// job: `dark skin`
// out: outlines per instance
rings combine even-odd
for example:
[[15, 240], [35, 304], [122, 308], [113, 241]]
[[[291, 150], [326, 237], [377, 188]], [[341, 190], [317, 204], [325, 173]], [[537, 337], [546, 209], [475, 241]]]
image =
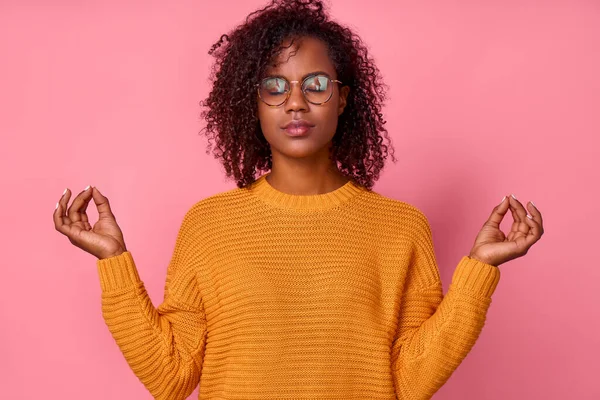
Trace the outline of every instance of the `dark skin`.
[[[258, 115], [263, 133], [271, 148], [273, 159], [272, 169], [267, 178], [268, 183], [281, 192], [296, 195], [311, 195], [332, 192], [349, 181], [327, 157], [337, 125], [338, 117], [343, 113], [350, 87], [335, 83], [332, 97], [326, 104], [316, 105], [307, 102], [297, 84], [292, 84], [290, 96], [286, 103], [278, 107], [269, 107], [257, 97]], [[53, 217], [56, 230], [67, 236], [72, 244], [100, 259], [110, 258], [127, 251], [122, 232], [111, 209], [108, 198], [102, 195], [96, 187], [89, 187], [77, 195], [69, 208], [70, 190], [66, 189], [56, 206]], [[527, 210], [513, 195], [508, 195], [494, 208], [478, 234], [468, 257], [493, 266], [497, 266], [526, 254], [532, 245], [538, 241], [544, 233], [542, 215], [532, 202], [527, 202]], [[278, 59], [281, 63], [267, 71], [267, 75], [274, 74], [282, 75], [289, 81], [301, 81], [306, 75], [316, 71], [326, 71], [332, 79], [337, 79], [336, 72], [327, 54], [325, 43], [313, 38], [304, 38], [299, 49], [294, 46], [284, 50]], [[315, 125], [308, 136], [301, 137], [288, 137], [281, 127], [293, 119], [304, 119]], [[92, 198], [98, 210], [99, 219], [92, 228], [86, 213], [87, 206]], [[507, 236], [500, 229], [500, 225], [509, 209], [514, 221]]]
[[[337, 127], [338, 117], [343, 113], [350, 88], [334, 82], [332, 98], [324, 104], [316, 105], [309, 102], [304, 98], [299, 84], [291, 84], [291, 93], [286, 103], [277, 107], [270, 107], [261, 101], [257, 94], [258, 114], [262, 131], [271, 148], [273, 162], [271, 171], [267, 177], [268, 183], [276, 189], [282, 192], [295, 195], [312, 195], [330, 192], [347, 183], [349, 179], [340, 172], [335, 164], [328, 158], [330, 146]], [[301, 81], [308, 74], [318, 71], [326, 72], [332, 79], [338, 79], [335, 69], [328, 55], [326, 45], [320, 40], [310, 37], [301, 38], [299, 48], [297, 39], [292, 46], [283, 50], [275, 61], [278, 65], [267, 70], [265, 76], [280, 75], [291, 81]], [[300, 137], [290, 137], [280, 128], [293, 119], [304, 119], [315, 125], [308, 136]], [[287, 40], [283, 44], [288, 47], [291, 41]]]
[[[513, 259], [524, 256], [533, 244], [537, 242], [544, 233], [542, 215], [531, 201], [527, 203], [528, 213], [523, 205], [518, 201], [514, 195], [509, 195], [504, 197], [500, 204], [496, 206], [478, 234], [470, 252], [469, 257], [491, 265], [497, 266]], [[500, 225], [509, 208], [512, 214], [513, 222], [510, 232], [506, 236], [500, 229]]]

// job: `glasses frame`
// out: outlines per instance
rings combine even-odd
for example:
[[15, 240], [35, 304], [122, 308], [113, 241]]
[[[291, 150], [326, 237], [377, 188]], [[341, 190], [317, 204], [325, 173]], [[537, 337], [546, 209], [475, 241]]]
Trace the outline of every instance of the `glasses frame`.
[[[297, 80], [293, 81], [289, 81], [285, 78], [280, 76], [275, 77], [271, 76], [263, 78], [260, 82], [255, 85], [257, 88], [257, 92], [259, 97], [263, 103], [270, 107], [278, 107], [286, 103], [291, 95], [292, 89], [292, 84], [300, 82]], [[260, 94], [260, 87], [262, 83], [266, 80], [272, 78], [280, 78], [286, 81], [289, 85], [290, 89], [287, 93], [285, 99], [280, 103], [276, 105], [272, 105], [268, 103], [264, 100]], [[342, 84], [342, 82], [338, 80], [333, 79], [328, 76], [323, 74], [318, 73], [316, 74], [309, 75], [302, 80], [300, 87], [302, 87], [307, 80], [316, 76], [323, 76], [327, 78], [331, 83], [336, 82]], [[307, 99], [305, 92], [301, 89], [303, 97], [306, 101], [312, 104], [317, 105], [321, 105], [326, 103], [332, 98], [334, 90], [332, 90], [329, 97], [325, 101], [318, 103], [313, 102]]]

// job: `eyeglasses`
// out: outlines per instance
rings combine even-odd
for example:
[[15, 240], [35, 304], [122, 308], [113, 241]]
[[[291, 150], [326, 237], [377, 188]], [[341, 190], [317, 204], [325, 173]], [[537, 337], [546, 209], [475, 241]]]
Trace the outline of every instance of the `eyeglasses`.
[[[291, 84], [300, 82], [298, 81], [289, 81], [282, 77], [267, 77], [256, 85], [260, 99], [270, 107], [277, 107], [285, 103], [289, 98], [291, 94]], [[322, 74], [310, 75], [304, 78], [301, 84], [301, 89], [305, 99], [309, 102], [316, 105], [321, 105], [327, 102], [331, 99], [333, 92], [333, 82], [342, 83], [340, 80], [334, 80], [327, 76]]]

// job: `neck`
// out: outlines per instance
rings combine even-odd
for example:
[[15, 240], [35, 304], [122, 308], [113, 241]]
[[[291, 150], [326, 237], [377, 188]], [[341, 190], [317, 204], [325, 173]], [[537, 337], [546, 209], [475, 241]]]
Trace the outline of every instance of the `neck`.
[[281, 192], [293, 195], [311, 195], [329, 193], [339, 188], [348, 182], [350, 179], [342, 174], [335, 165], [333, 165], [329, 159], [327, 164], [301, 163], [276, 163], [273, 158], [273, 166], [270, 173], [266, 177], [267, 182], [274, 188]]

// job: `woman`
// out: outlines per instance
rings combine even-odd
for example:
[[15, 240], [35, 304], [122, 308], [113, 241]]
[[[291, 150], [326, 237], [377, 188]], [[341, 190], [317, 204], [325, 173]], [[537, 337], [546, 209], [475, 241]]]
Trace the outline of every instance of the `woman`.
[[[445, 297], [435, 258], [430, 227], [426, 216], [413, 205], [379, 195], [371, 190], [388, 153], [381, 136], [386, 133], [380, 107], [385, 95], [376, 68], [355, 34], [328, 19], [320, 1], [274, 1], [216, 43], [209, 53], [216, 55], [214, 87], [205, 103], [208, 139], [214, 139], [228, 176], [236, 178], [238, 188], [196, 202], [184, 217], [167, 271], [164, 301], [157, 309], [152, 305], [106, 197], [95, 187], [87, 187], [67, 206], [71, 193], [66, 189], [54, 213], [55, 227], [75, 245], [96, 256], [102, 291], [103, 318], [133, 371], [156, 399], [184, 399], [200, 384], [200, 399], [340, 398], [399, 399], [429, 399], [447, 380], [473, 346], [482, 329], [491, 298], [500, 278], [499, 265], [523, 255], [543, 235], [542, 216], [532, 203], [527, 205], [530, 215], [514, 196], [506, 196], [492, 211], [469, 253], [460, 259]], [[509, 208], [515, 221], [507, 238], [498, 227]], [[98, 208], [99, 220], [92, 228], [85, 211], [91, 198]], [[257, 170], [270, 172], [255, 179]]]

